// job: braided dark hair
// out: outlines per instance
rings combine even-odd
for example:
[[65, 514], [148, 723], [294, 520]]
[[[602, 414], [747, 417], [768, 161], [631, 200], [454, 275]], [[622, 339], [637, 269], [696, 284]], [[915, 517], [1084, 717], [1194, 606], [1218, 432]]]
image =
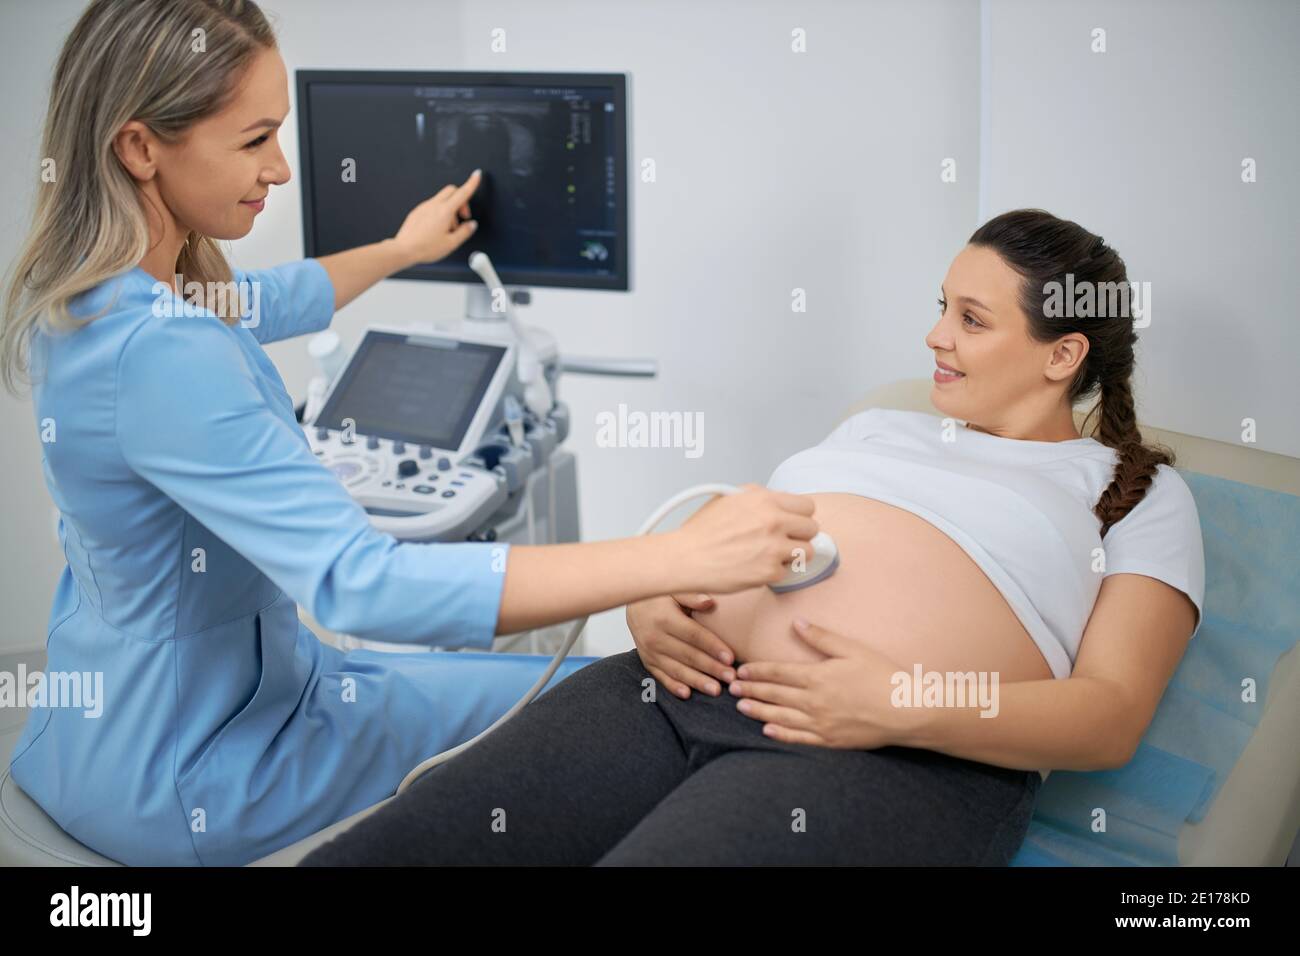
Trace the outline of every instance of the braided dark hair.
[[1085, 335], [1090, 348], [1066, 396], [1072, 408], [1079, 399], [1100, 395], [1083, 422], [1100, 413], [1091, 436], [1119, 453], [1114, 476], [1093, 508], [1101, 523], [1101, 537], [1142, 500], [1153, 481], [1159, 464], [1173, 465], [1175, 458], [1170, 448], [1145, 444], [1138, 427], [1131, 385], [1136, 337], [1128, 308], [1119, 315], [1085, 316], [1052, 313], [1047, 307], [1051, 282], [1067, 288], [1066, 274], [1072, 274], [1075, 287], [1092, 282], [1096, 288], [1105, 288], [1104, 283], [1122, 284], [1127, 291], [1128, 281], [1124, 260], [1101, 239], [1073, 221], [1062, 220], [1041, 209], [1018, 209], [1001, 214], [975, 230], [968, 244], [990, 248], [1023, 278], [1019, 301], [1028, 321], [1028, 332], [1034, 340], [1046, 344], [1072, 332]]

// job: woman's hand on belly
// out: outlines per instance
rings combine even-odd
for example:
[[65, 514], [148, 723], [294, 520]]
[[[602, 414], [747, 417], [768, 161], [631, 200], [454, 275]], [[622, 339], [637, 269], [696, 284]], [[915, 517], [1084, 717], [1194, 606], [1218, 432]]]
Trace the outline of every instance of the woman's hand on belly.
[[895, 682], [900, 666], [870, 646], [808, 623], [801, 632], [797, 624], [793, 630], [803, 644], [823, 659], [816, 663], [783, 663], [764, 661], [742, 664], [730, 689], [739, 699], [737, 708], [751, 718], [764, 722], [764, 734], [786, 742], [845, 749], [869, 749], [905, 743], [923, 715], [923, 708], [896, 706]]
[[688, 613], [690, 609], [705, 609], [712, 606], [714, 600], [707, 595], [682, 595], [677, 597], [663, 596], [636, 602], [627, 607], [626, 618], [641, 662], [648, 672], [671, 692], [684, 699], [689, 698], [691, 688], [719, 697], [724, 687], [735, 679], [734, 654], [726, 644], [706, 628], [692, 620]]

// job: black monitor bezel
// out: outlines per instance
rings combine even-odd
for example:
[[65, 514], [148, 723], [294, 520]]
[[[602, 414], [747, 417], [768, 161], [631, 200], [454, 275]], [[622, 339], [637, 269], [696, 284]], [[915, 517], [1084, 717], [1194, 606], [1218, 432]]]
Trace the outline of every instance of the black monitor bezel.
[[[629, 221], [628, 156], [627, 73], [549, 72], [413, 71], [403, 70], [329, 70], [299, 69], [295, 71], [298, 122], [304, 257], [316, 256], [312, 201], [314, 174], [311, 151], [303, 146], [310, 141], [310, 116], [306, 107], [308, 86], [313, 83], [363, 83], [408, 85], [609, 86], [613, 89], [617, 129], [615, 137], [616, 199], [617, 236], [614, 240], [618, 270], [611, 276], [556, 276], [552, 273], [496, 266], [503, 285], [629, 291], [631, 278]], [[390, 278], [475, 284], [482, 282], [478, 275], [466, 266], [458, 274], [439, 276], [419, 273], [414, 268], [395, 273]]]

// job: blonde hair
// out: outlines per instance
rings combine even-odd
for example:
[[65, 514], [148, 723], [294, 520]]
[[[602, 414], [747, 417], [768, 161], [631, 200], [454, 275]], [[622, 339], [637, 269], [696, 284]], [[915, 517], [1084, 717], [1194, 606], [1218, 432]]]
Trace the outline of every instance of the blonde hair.
[[[277, 46], [272, 28], [254, 0], [92, 0], [63, 45], [54, 73], [42, 142], [43, 168], [52, 161], [54, 176], [39, 185], [30, 229], [8, 278], [0, 331], [0, 375], [12, 394], [29, 373], [27, 349], [34, 330], [71, 331], [100, 316], [77, 319], [68, 310], [70, 299], [137, 265], [149, 250], [149, 232], [143, 197], [113, 151], [113, 139], [127, 121], [138, 120], [165, 142], [177, 142], [191, 124], [224, 108], [236, 90], [240, 77], [258, 51]], [[232, 282], [232, 270], [215, 238], [189, 233], [174, 270], [205, 289]]]

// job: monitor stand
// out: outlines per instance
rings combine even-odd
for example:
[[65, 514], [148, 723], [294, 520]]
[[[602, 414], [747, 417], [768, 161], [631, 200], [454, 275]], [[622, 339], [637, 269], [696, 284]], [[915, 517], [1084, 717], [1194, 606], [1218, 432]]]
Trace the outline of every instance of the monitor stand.
[[[514, 343], [515, 339], [505, 312], [493, 310], [493, 294], [486, 286], [480, 283], [467, 287], [465, 314], [460, 327], [467, 336]], [[558, 345], [554, 336], [542, 329], [519, 322], [521, 332], [527, 337], [543, 367], [554, 365], [558, 358]], [[531, 300], [531, 292], [526, 289], [505, 287], [505, 291], [515, 306], [528, 305]]]
[[[657, 360], [596, 357], [559, 356], [556, 339], [547, 330], [519, 323], [533, 344], [543, 365], [549, 368], [554, 364], [557, 371], [581, 374], [616, 377], [653, 378], [657, 376]], [[492, 292], [483, 284], [467, 286], [465, 317], [458, 326], [465, 334], [491, 338], [500, 341], [513, 341], [509, 323], [503, 311], [492, 311]], [[505, 286], [506, 291], [515, 306], [530, 305], [531, 293], [528, 289]]]

